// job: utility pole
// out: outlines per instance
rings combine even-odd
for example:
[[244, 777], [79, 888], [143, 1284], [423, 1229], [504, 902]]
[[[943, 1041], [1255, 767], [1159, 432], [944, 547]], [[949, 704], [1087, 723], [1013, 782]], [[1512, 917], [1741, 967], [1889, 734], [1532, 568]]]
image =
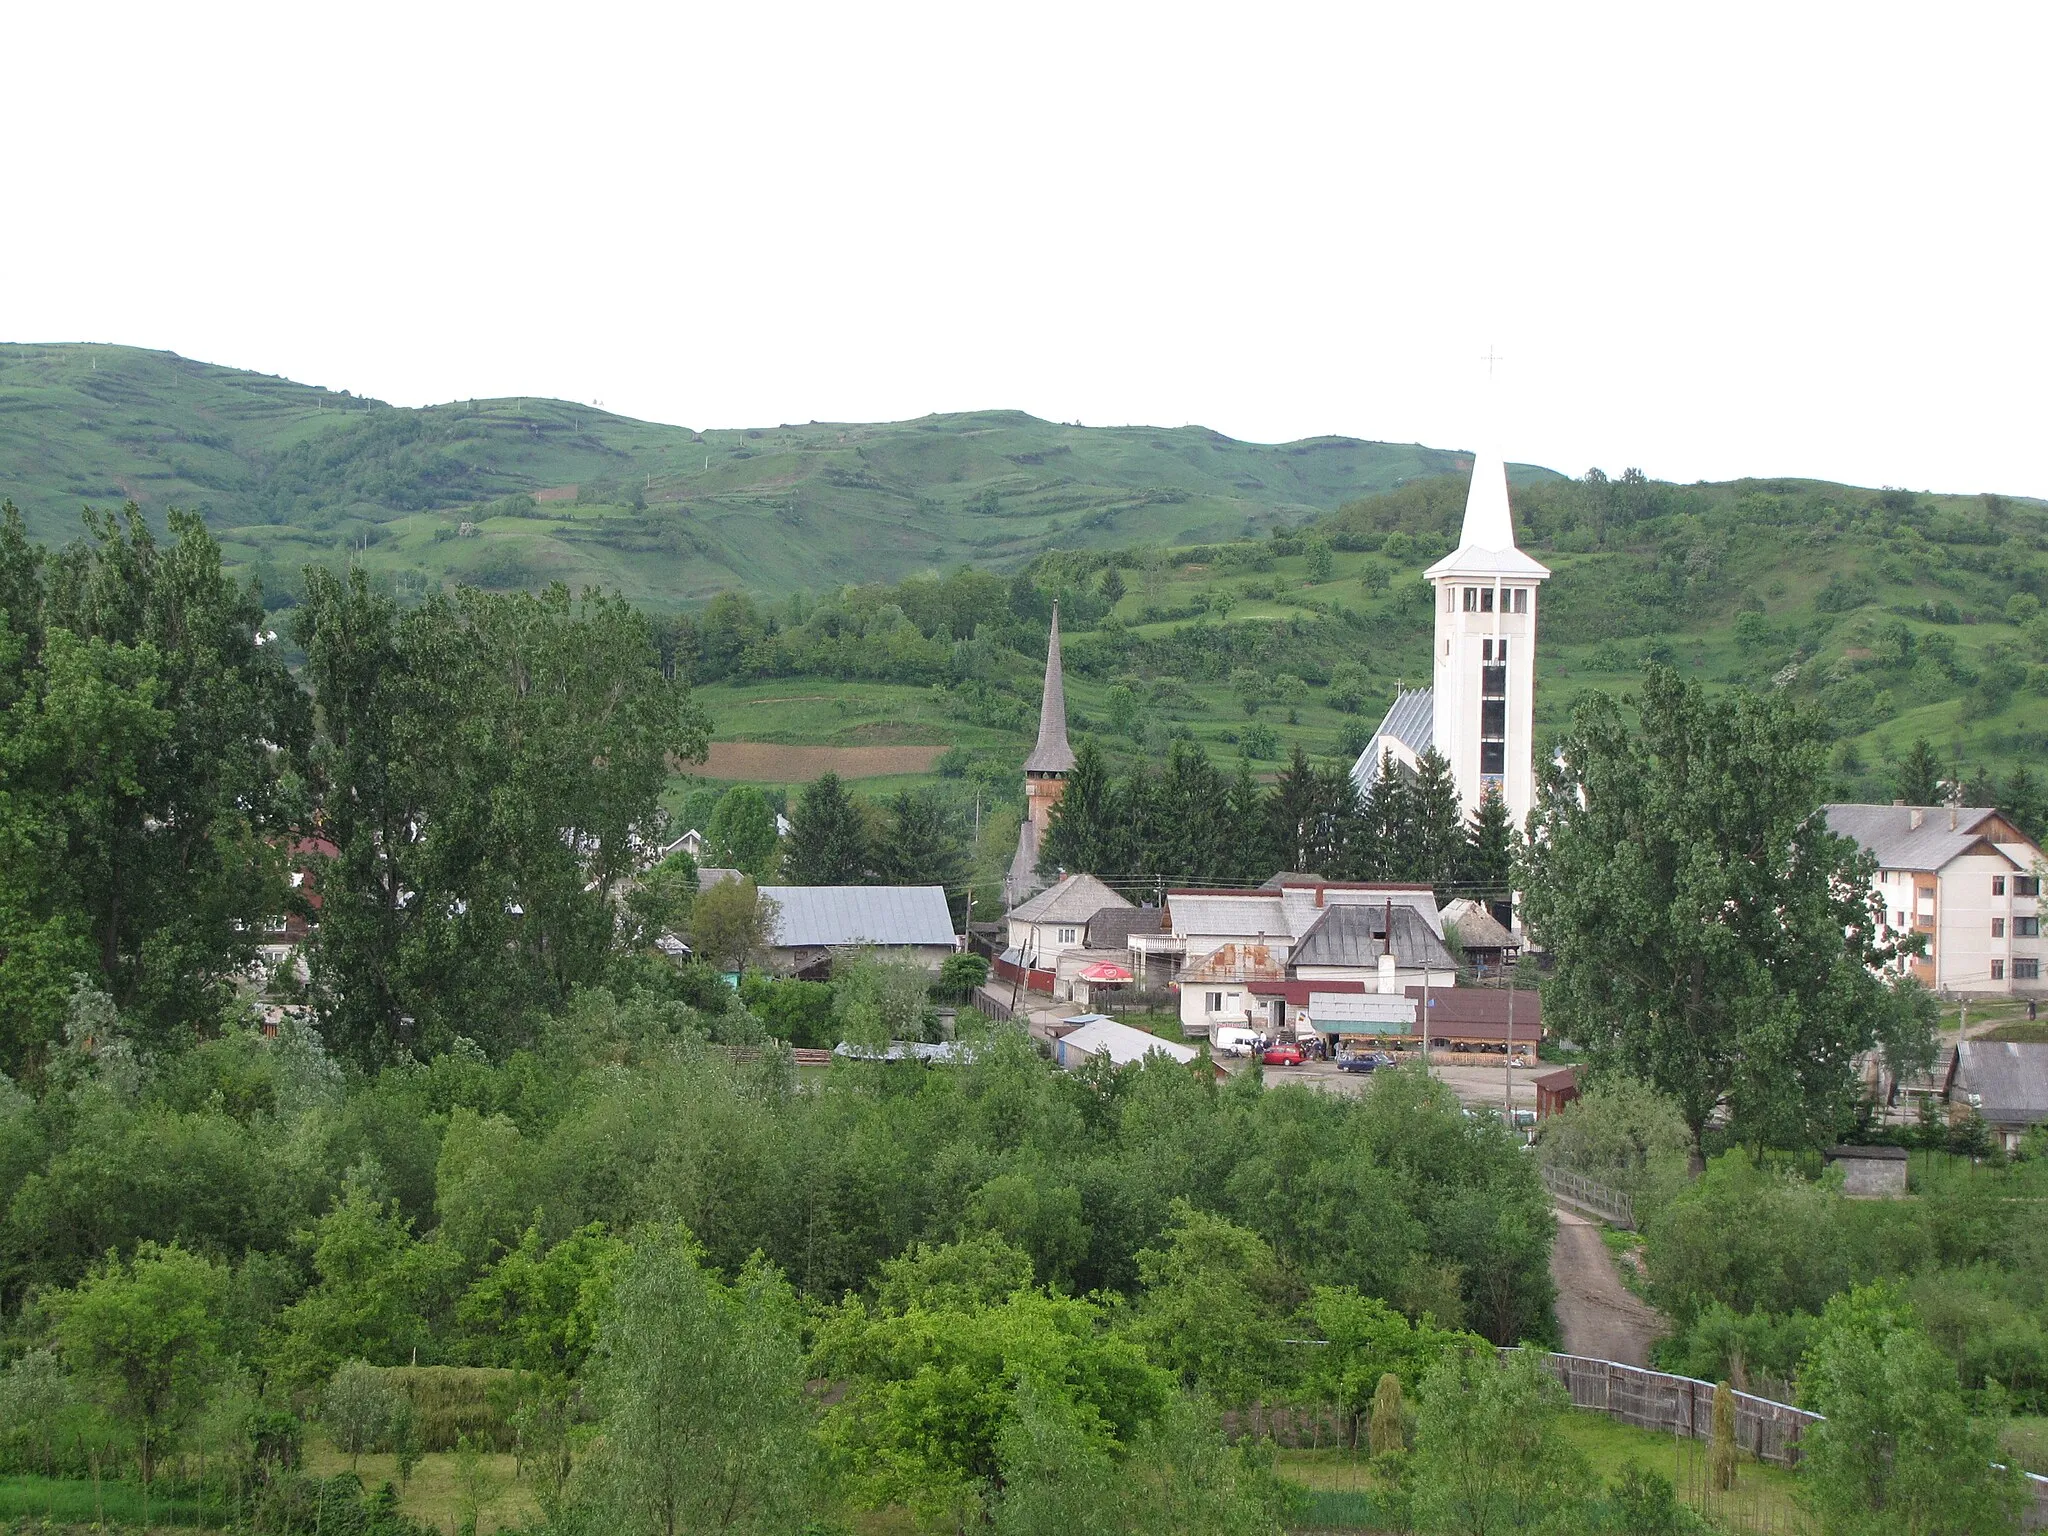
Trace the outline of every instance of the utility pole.
[[1515, 1126], [1513, 1095], [1513, 1019], [1515, 990], [1511, 976], [1508, 980], [1508, 1003], [1507, 1008], [1505, 1073], [1506, 1077], [1505, 1104], [1507, 1123], [1512, 1130]]

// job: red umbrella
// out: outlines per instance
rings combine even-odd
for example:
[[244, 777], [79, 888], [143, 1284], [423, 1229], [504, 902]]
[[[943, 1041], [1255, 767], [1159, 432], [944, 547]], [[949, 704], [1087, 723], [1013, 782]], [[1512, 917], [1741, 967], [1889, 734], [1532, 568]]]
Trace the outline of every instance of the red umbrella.
[[1079, 974], [1082, 980], [1098, 984], [1126, 983], [1132, 980], [1132, 973], [1127, 970], [1112, 963], [1098, 962], [1083, 969]]

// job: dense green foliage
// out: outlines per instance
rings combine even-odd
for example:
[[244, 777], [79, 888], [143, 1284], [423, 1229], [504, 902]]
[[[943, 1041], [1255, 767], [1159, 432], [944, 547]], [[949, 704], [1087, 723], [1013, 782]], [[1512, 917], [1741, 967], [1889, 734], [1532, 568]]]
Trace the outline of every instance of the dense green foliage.
[[1598, 1063], [1643, 1077], [1674, 1100], [1700, 1149], [1709, 1117], [1726, 1107], [1746, 1135], [1783, 1145], [1831, 1140], [1848, 1118], [1861, 1087], [1851, 1064], [1858, 1053], [1880, 1045], [1899, 1072], [1923, 1068], [1931, 1053], [1932, 1006], [1917, 985], [1882, 979], [1901, 950], [1881, 938], [1873, 856], [1828, 831], [1815, 802], [1823, 750], [1813, 717], [1783, 696], [1736, 691], [1718, 699], [1662, 668], [1652, 671], [1628, 723], [1620, 702], [1605, 694], [1584, 699], [1530, 827], [1539, 855], [1525, 859], [1526, 921], [1555, 964], [1542, 983], [1549, 1026], [1588, 1047]]

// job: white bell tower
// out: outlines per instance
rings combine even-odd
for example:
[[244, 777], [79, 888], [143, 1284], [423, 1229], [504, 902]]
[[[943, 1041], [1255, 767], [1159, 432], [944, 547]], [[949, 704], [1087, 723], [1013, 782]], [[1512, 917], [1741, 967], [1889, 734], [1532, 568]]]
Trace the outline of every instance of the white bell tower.
[[1516, 826], [1523, 826], [1533, 805], [1533, 689], [1538, 587], [1552, 572], [1516, 548], [1503, 459], [1491, 449], [1476, 454], [1459, 547], [1424, 573], [1436, 590], [1433, 677], [1433, 745], [1451, 764], [1465, 817], [1472, 817], [1488, 792], [1499, 791]]

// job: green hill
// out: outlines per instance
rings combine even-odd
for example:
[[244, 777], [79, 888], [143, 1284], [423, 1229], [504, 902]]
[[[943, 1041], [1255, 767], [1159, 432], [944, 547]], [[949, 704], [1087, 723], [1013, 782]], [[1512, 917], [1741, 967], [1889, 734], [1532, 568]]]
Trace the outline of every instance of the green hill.
[[1012, 567], [1048, 549], [1235, 539], [1326, 513], [1363, 494], [1456, 469], [1462, 458], [1450, 451], [1331, 437], [1277, 445], [1242, 443], [1202, 428], [1077, 428], [1009, 412], [962, 413], [889, 424], [822, 423], [699, 433], [548, 399], [479, 400], [412, 410], [162, 353], [96, 345], [0, 346], [0, 494], [14, 499], [39, 537], [62, 540], [76, 531], [78, 505], [136, 500], [151, 515], [175, 505], [202, 511], [232, 559], [262, 574], [267, 591], [288, 592], [304, 564], [353, 558], [405, 586], [456, 579], [502, 588], [559, 580], [600, 583], [652, 607], [689, 606], [729, 587], [776, 595], [963, 563]]

